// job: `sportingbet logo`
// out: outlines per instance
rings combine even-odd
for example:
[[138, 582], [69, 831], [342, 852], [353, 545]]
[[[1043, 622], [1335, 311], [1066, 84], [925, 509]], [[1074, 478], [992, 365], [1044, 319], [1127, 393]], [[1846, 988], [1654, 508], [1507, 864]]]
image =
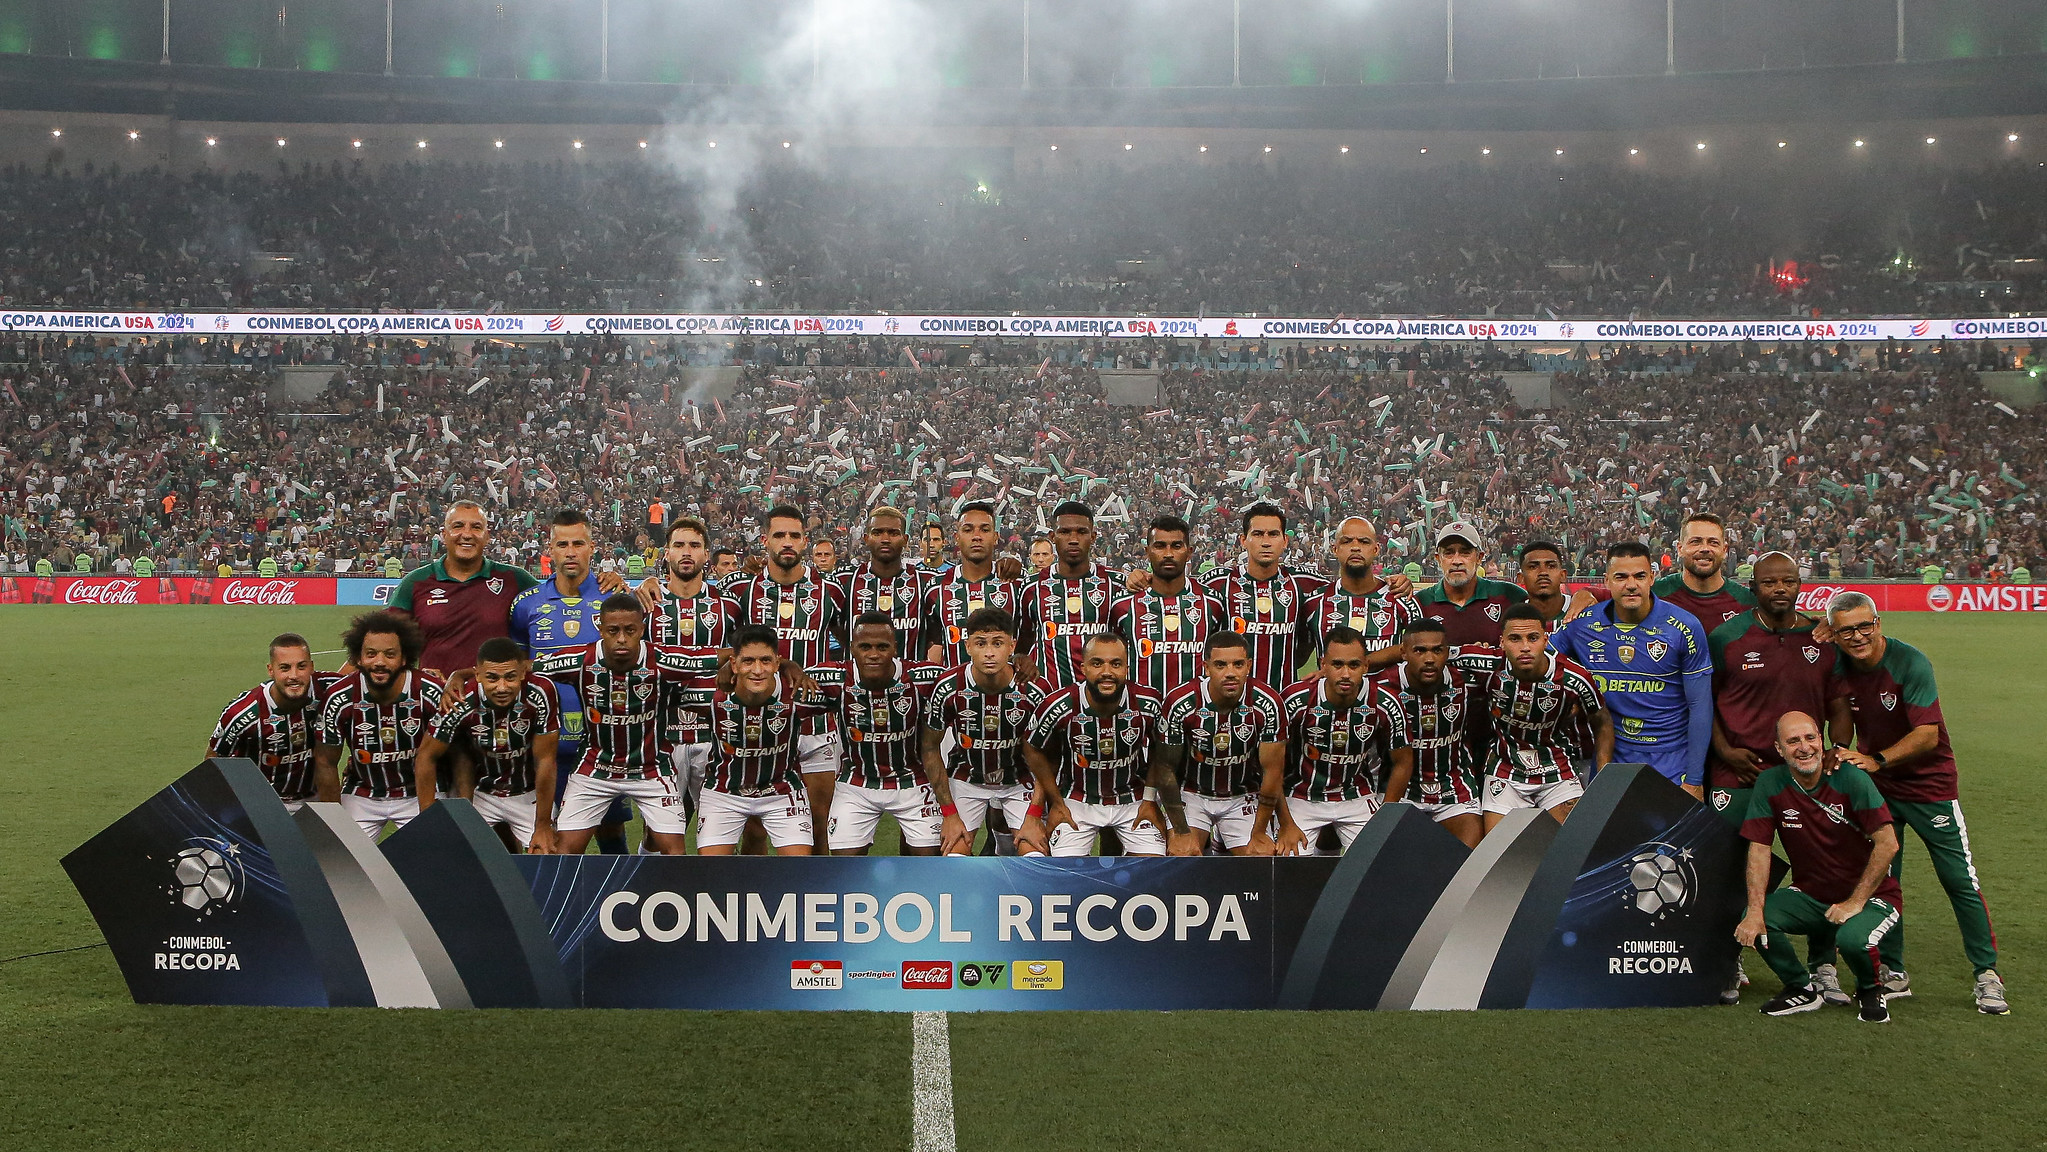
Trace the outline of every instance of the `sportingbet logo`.
[[949, 961], [904, 961], [900, 967], [902, 989], [947, 990], [953, 988], [953, 963]]
[[139, 603], [140, 580], [113, 580], [98, 582], [79, 580], [66, 587], [64, 603], [73, 604], [134, 605]]
[[795, 990], [837, 990], [843, 988], [844, 975], [842, 962], [835, 960], [800, 960], [791, 962], [790, 987]]
[[266, 581], [254, 581], [234, 580], [227, 583], [220, 594], [221, 603], [232, 605], [291, 605], [295, 603], [295, 585], [293, 581], [278, 579]]

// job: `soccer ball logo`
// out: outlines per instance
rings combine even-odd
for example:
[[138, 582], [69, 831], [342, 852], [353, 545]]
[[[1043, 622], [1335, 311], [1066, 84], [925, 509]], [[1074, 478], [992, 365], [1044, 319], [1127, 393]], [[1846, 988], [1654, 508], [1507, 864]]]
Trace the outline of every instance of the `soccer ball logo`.
[[1630, 859], [1628, 900], [1636, 909], [1657, 919], [1682, 908], [1689, 902], [1695, 883], [1691, 851], [1662, 843], [1649, 843], [1639, 847]]
[[173, 881], [171, 893], [176, 902], [193, 911], [210, 914], [213, 909], [233, 904], [244, 888], [244, 876], [237, 846], [224, 840], [202, 838], [193, 840], [173, 858]]

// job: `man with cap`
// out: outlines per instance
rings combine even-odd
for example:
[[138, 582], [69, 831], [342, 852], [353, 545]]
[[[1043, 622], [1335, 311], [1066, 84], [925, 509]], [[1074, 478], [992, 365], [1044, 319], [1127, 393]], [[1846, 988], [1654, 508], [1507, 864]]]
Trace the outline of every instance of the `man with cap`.
[[1423, 615], [1442, 622], [1451, 647], [1470, 645], [1498, 646], [1500, 640], [1502, 616], [1506, 608], [1527, 600], [1527, 592], [1517, 585], [1480, 576], [1486, 538], [1473, 522], [1459, 519], [1443, 526], [1435, 536], [1436, 559], [1441, 576], [1436, 584], [1415, 594]]

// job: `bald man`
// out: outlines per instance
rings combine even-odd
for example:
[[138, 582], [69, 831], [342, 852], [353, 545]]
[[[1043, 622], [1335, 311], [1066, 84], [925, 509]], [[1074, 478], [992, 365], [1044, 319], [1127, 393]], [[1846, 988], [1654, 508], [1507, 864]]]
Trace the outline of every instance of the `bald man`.
[[[1784, 714], [1775, 726], [1775, 753], [1782, 762], [1757, 777], [1740, 835], [1750, 842], [1746, 876], [1748, 907], [1734, 934], [1743, 946], [1756, 948], [1785, 985], [1782, 992], [1762, 1007], [1763, 1014], [1785, 1016], [1819, 1009], [1825, 1002], [1822, 990], [1789, 938], [1799, 934], [1837, 949], [1858, 983], [1855, 997], [1861, 1022], [1889, 1023], [1885, 992], [1877, 977], [1878, 951], [1885, 936], [1899, 928], [1901, 903], [1898, 881], [1888, 871], [1899, 846], [1890, 811], [1869, 774], [1845, 761], [1830, 769], [1827, 748], [1814, 717], [1797, 711]], [[1767, 895], [1774, 840], [1780, 840], [1791, 863], [1790, 883]]]
[[1400, 637], [1408, 624], [1422, 617], [1422, 610], [1412, 595], [1397, 591], [1376, 573], [1381, 544], [1374, 527], [1365, 517], [1348, 517], [1337, 526], [1331, 552], [1338, 570], [1338, 582], [1314, 595], [1300, 617], [1303, 647], [1320, 653], [1331, 629], [1346, 627], [1364, 636], [1369, 670], [1389, 668], [1401, 660]]

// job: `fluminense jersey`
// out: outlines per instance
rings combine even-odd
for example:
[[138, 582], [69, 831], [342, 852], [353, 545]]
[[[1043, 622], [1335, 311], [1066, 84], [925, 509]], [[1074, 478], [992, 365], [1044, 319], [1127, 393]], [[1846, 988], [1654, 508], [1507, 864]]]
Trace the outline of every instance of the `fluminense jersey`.
[[1184, 790], [1206, 797], [1231, 798], [1259, 792], [1263, 779], [1260, 748], [1281, 741], [1285, 713], [1278, 693], [1260, 681], [1248, 680], [1238, 704], [1224, 709], [1212, 697], [1206, 676], [1181, 685], [1164, 699], [1158, 739], [1161, 744], [1185, 744], [1180, 781]]
[[[681, 598], [663, 584], [659, 607], [647, 622], [647, 639], [660, 646], [721, 649], [726, 647], [726, 603], [707, 579], [702, 584], [698, 596]], [[684, 702], [675, 707], [664, 719], [667, 741], [676, 745], [703, 743], [709, 739], [707, 720], [704, 715]]]
[[896, 660], [888, 685], [871, 689], [860, 681], [857, 667], [849, 661], [805, 669], [822, 691], [835, 715], [842, 751], [838, 782], [855, 787], [882, 789], [914, 788], [923, 782], [922, 741], [926, 708], [931, 685], [945, 674], [940, 666], [928, 663]]
[[1291, 799], [1336, 803], [1382, 792], [1393, 750], [1411, 746], [1400, 702], [1384, 687], [1367, 680], [1355, 702], [1345, 708], [1329, 700], [1324, 677], [1318, 676], [1291, 685], [1282, 695], [1287, 745], [1287, 785]]
[[1939, 700], [1932, 664], [1919, 649], [1893, 638], [1886, 638], [1885, 652], [1875, 668], [1859, 671], [1843, 653], [1836, 662], [1835, 673], [1850, 701], [1858, 749], [1871, 756], [1898, 743], [1917, 726], [1934, 726], [1937, 740], [1930, 752], [1911, 763], [1890, 765], [1874, 775], [1877, 788], [1888, 799], [1927, 803], [1958, 800], [1957, 767]]
[[1107, 622], [1109, 630], [1122, 635], [1130, 644], [1130, 673], [1136, 683], [1162, 696], [1202, 676], [1204, 650], [1209, 636], [1232, 628], [1221, 602], [1191, 580], [1183, 592], [1168, 598], [1153, 590], [1126, 594], [1112, 605]]
[[533, 670], [575, 690], [581, 699], [585, 720], [584, 741], [576, 773], [607, 781], [656, 779], [674, 770], [664, 754], [664, 716], [680, 702], [696, 701], [711, 684], [717, 661], [716, 650], [666, 647], [642, 642], [633, 662], [621, 673], [606, 666], [598, 644], [565, 650], [536, 659]]
[[351, 795], [376, 799], [415, 798], [414, 758], [441, 703], [442, 683], [416, 670], [401, 671], [398, 697], [391, 703], [381, 705], [371, 699], [369, 682], [363, 673], [341, 680], [322, 703], [319, 743], [349, 749], [340, 788]]
[[501, 709], [490, 703], [480, 686], [472, 681], [466, 694], [449, 704], [433, 722], [433, 735], [444, 743], [453, 744], [465, 736], [479, 757], [476, 791], [502, 796], [521, 795], [535, 790], [537, 767], [532, 750], [535, 738], [560, 732], [559, 700], [554, 683], [543, 675], [529, 675], [520, 694], [509, 707]]
[[[1791, 888], [1830, 905], [1848, 899], [1859, 883], [1872, 851], [1871, 836], [1894, 819], [1870, 775], [1856, 766], [1843, 765], [1821, 775], [1810, 792], [1804, 790], [1787, 764], [1764, 769], [1754, 784], [1741, 834], [1747, 840], [1767, 846], [1780, 839], [1791, 864]], [[1903, 906], [1897, 876], [1886, 875], [1872, 895], [1897, 908]]]
[[789, 795], [802, 791], [798, 737], [808, 724], [823, 725], [832, 710], [821, 698], [798, 699], [778, 678], [770, 695], [761, 705], [747, 705], [738, 696], [721, 690], [714, 693], [707, 706], [714, 738], [704, 788], [732, 795], [754, 797], [772, 794]]
[[833, 639], [845, 633], [846, 612], [839, 588], [819, 578], [814, 569], [806, 568], [802, 579], [791, 585], [778, 584], [765, 575], [736, 578], [722, 591], [727, 602], [727, 631], [748, 623], [775, 627], [781, 655], [800, 666], [831, 662]]
[[1503, 660], [1485, 683], [1486, 700], [1496, 736], [1487, 775], [1525, 784], [1548, 784], [1578, 778], [1574, 760], [1591, 757], [1593, 750], [1586, 736], [1591, 730], [1590, 719], [1602, 706], [1599, 690], [1590, 673], [1572, 661], [1553, 653], [1545, 653], [1545, 665], [1533, 683], [1521, 682]]
[[1014, 675], [1008, 688], [995, 692], [978, 686], [970, 666], [952, 666], [931, 686], [924, 719], [929, 730], [952, 733], [954, 744], [947, 758], [947, 775], [986, 788], [1008, 788], [1029, 779], [1022, 755], [1022, 744], [1030, 733], [1032, 721], [1047, 692], [1043, 685]]
[[[1020, 594], [1017, 583], [990, 575], [982, 580], [970, 580], [956, 566], [939, 572], [925, 572], [920, 643], [942, 647], [941, 661], [947, 668], [968, 663], [964, 625], [971, 614], [984, 608], [997, 608], [1017, 615]], [[904, 654], [920, 660], [925, 658], [926, 651]]]
[[1424, 804], [1468, 803], [1477, 799], [1481, 767], [1490, 751], [1492, 729], [1485, 691], [1487, 675], [1448, 665], [1443, 669], [1443, 682], [1427, 692], [1410, 677], [1406, 664], [1397, 664], [1374, 675], [1373, 680], [1395, 695], [1404, 713], [1415, 759], [1408, 796]]
[[[1708, 644], [1714, 670], [1715, 714], [1729, 744], [1753, 752], [1766, 767], [1781, 760], [1775, 749], [1776, 722], [1792, 710], [1804, 712], [1824, 729], [1830, 701], [1842, 692], [1835, 675], [1836, 648], [1813, 640], [1814, 625], [1804, 622], [1781, 632], [1764, 626], [1753, 609], [1738, 614], [1709, 633]], [[1709, 785], [1717, 790], [1743, 787], [1733, 768], [1714, 756], [1709, 759]]]
[[1050, 693], [1040, 704], [1028, 740], [1054, 762], [1056, 785], [1067, 799], [1095, 805], [1117, 805], [1135, 802], [1144, 783], [1146, 756], [1161, 716], [1161, 702], [1156, 693], [1127, 682], [1113, 714], [1097, 714], [1088, 707], [1091, 689], [1085, 684], [1073, 684]]
[[1618, 758], [1625, 760], [1671, 761], [1705, 753], [1689, 746], [1690, 713], [1686, 689], [1689, 678], [1712, 676], [1712, 663], [1705, 632], [1696, 617], [1666, 601], [1652, 600], [1647, 617], [1637, 625], [1618, 624], [1611, 601], [1594, 604], [1550, 636], [1550, 648], [1591, 673], [1614, 722]]
[[310, 799], [314, 794], [314, 750], [319, 741], [319, 722], [325, 698], [343, 678], [331, 673], [316, 673], [309, 687], [309, 702], [291, 711], [279, 711], [274, 682], [266, 682], [243, 694], [224, 709], [208, 743], [208, 756], [247, 759], [256, 764], [282, 799], [290, 801]]
[[829, 579], [844, 609], [842, 638], [849, 647], [852, 624], [864, 612], [877, 611], [889, 614], [894, 622], [899, 657], [922, 662], [927, 642], [922, 611], [926, 581], [938, 579], [937, 574], [906, 565], [893, 577], [878, 576], [874, 571], [871, 562], [861, 562], [849, 570], [833, 574]]
[[1078, 578], [1066, 578], [1049, 571], [1023, 587], [1019, 617], [1019, 648], [1037, 651], [1041, 677], [1054, 689], [1079, 684], [1084, 647], [1090, 638], [1106, 631], [1109, 611], [1124, 592], [1119, 581], [1099, 570]]
[[1301, 620], [1305, 644], [1319, 654], [1329, 631], [1340, 626], [1354, 629], [1364, 636], [1367, 652], [1376, 651], [1398, 643], [1405, 627], [1422, 616], [1421, 607], [1412, 596], [1393, 596], [1383, 582], [1373, 591], [1361, 595], [1345, 591], [1340, 583], [1330, 585], [1312, 599]]
[[1703, 595], [1695, 592], [1685, 583], [1683, 572], [1678, 572], [1658, 579], [1652, 584], [1651, 591], [1658, 599], [1666, 600], [1696, 617], [1708, 634], [1744, 612], [1757, 606], [1757, 599], [1748, 588], [1731, 581], [1724, 581], [1721, 588], [1712, 593]]
[[1449, 600], [1445, 586], [1440, 581], [1416, 594], [1414, 598], [1424, 615], [1441, 622], [1445, 626], [1447, 643], [1454, 647], [1472, 644], [1495, 646], [1499, 644], [1503, 628], [1502, 621], [1506, 609], [1527, 599], [1526, 591], [1517, 584], [1480, 577], [1475, 580], [1471, 598], [1461, 606]]
[[1313, 645], [1303, 626], [1311, 601], [1330, 585], [1323, 576], [1281, 568], [1273, 578], [1262, 580], [1251, 577], [1241, 559], [1234, 568], [1206, 576], [1205, 586], [1230, 616], [1230, 627], [1248, 638], [1251, 659], [1250, 678], [1273, 686], [1295, 682], [1304, 656]]

